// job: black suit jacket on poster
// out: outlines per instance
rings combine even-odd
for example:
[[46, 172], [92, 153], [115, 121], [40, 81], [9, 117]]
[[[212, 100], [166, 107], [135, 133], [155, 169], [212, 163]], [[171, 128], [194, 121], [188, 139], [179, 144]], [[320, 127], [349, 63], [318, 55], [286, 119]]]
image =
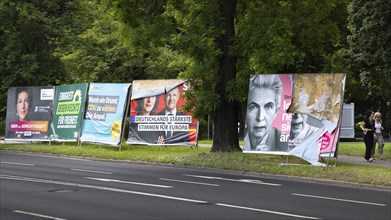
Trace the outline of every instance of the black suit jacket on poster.
[[[185, 145], [189, 145], [190, 141], [190, 136], [188, 131], [173, 131], [171, 137], [171, 131], [163, 131], [164, 139], [164, 143], [167, 144], [176, 144], [180, 145], [184, 144]], [[185, 115], [184, 113], [177, 110], [176, 115]], [[165, 115], [165, 108], [164, 110], [158, 113], [158, 115]]]
[[131, 123], [129, 129], [129, 131], [128, 142], [132, 142], [138, 144], [157, 144], [158, 138], [161, 134], [162, 135], [164, 134], [160, 131], [138, 131], [138, 123]]

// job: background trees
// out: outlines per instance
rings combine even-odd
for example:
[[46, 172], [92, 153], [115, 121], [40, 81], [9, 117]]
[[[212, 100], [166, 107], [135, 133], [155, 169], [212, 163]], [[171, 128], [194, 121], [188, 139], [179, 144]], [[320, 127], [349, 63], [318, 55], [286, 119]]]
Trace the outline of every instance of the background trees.
[[72, 29], [72, 22], [74, 18], [78, 5], [70, 1], [63, 1], [59, 2], [50, 0], [22, 1], [16, 1], [2, 0], [0, 6], [0, 67], [1, 89], [0, 95], [1, 105], [1, 115], [3, 118], [6, 108], [6, 92], [8, 87], [15, 86], [44, 85], [55, 85], [63, 80], [65, 74], [64, 66], [55, 50], [61, 45], [63, 36], [67, 30]]
[[0, 122], [5, 120], [7, 89], [12, 86], [52, 85], [82, 82], [129, 82], [135, 79], [155, 79], [180, 77], [190, 79], [194, 89], [186, 94], [189, 102], [186, 108], [192, 109], [193, 114], [203, 121], [210, 115], [214, 124], [214, 151], [229, 151], [238, 150], [237, 121], [243, 126], [248, 88], [248, 80], [251, 74], [318, 72], [344, 72], [348, 74], [345, 96], [345, 102], [355, 102], [357, 114], [365, 111], [369, 103], [376, 110], [381, 110], [389, 124], [390, 104], [391, 91], [388, 87], [390, 80], [390, 5], [387, 0], [364, 1], [358, 0], [286, 0], [282, 1], [264, 0], [251, 1], [195, 0], [153, 0], [149, 1], [135, 0], [94, 1], [74, 0], [57, 1], [53, 0], [14, 1], [0, 0]]
[[366, 108], [373, 107], [373, 110], [380, 110], [383, 114], [383, 121], [387, 122], [388, 129], [390, 129], [391, 123], [391, 89], [389, 89], [391, 82], [391, 44], [388, 42], [391, 42], [391, 5], [389, 1], [385, 0], [366, 1], [356, 0], [349, 7], [349, 23], [348, 27], [351, 33], [348, 38], [349, 46], [347, 49], [347, 63], [350, 68], [352, 78], [356, 81], [362, 84], [356, 83], [350, 90], [356, 91], [356, 95], [351, 94], [350, 101], [357, 102], [360, 112], [364, 112]]

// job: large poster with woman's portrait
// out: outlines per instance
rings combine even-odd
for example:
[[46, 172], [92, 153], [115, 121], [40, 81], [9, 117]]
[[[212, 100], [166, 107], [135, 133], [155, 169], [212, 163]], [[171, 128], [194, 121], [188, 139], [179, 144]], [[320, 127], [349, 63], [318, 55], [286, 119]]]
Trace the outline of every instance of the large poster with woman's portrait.
[[86, 83], [79, 84], [74, 84], [70, 85], [56, 86], [54, 101], [53, 112], [53, 119], [51, 125], [52, 132], [51, 133], [51, 140], [60, 141], [76, 141], [80, 136], [80, 131], [82, 119], [83, 116], [85, 103], [88, 84]]
[[256, 75], [250, 79], [246, 120], [246, 128], [247, 132], [244, 139], [244, 152], [248, 152], [276, 154], [283, 154], [288, 152], [291, 121], [292, 114], [286, 112], [291, 103], [293, 79], [293, 75], [289, 74], [265, 74], [263, 75]]
[[263, 74], [252, 77], [249, 82], [249, 89], [246, 120], [246, 128], [247, 132], [245, 136], [243, 150], [244, 153], [260, 153], [284, 155], [292, 155], [300, 157], [308, 161], [312, 164], [318, 164], [319, 154], [328, 153], [333, 157], [338, 142], [339, 126], [338, 126], [342, 107], [345, 78], [345, 74]]
[[16, 140], [40, 141], [49, 140], [49, 134], [50, 132], [49, 125], [51, 121], [51, 114], [53, 103], [54, 91], [54, 87], [13, 87], [8, 89], [7, 104], [6, 129], [5, 134], [5, 139]]
[[130, 112], [130, 122], [129, 133], [127, 143], [131, 144], [154, 145], [188, 145], [193, 146], [197, 144], [197, 138], [198, 120], [192, 117], [191, 113], [183, 110], [182, 107], [186, 100], [182, 95], [189, 87], [185, 81], [173, 79], [174, 80], [139, 80], [133, 81], [132, 88], [132, 94]]
[[82, 124], [82, 133], [79, 141], [85, 142], [100, 143], [114, 145], [119, 145], [122, 139], [125, 111], [127, 106], [128, 94], [129, 88], [131, 84], [127, 83], [123, 84], [99, 83], [91, 83], [88, 90], [85, 113]]

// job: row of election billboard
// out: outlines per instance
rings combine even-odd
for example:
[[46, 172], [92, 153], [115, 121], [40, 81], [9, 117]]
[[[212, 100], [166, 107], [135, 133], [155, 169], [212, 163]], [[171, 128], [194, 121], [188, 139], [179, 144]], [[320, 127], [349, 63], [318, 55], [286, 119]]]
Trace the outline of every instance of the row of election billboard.
[[[183, 112], [181, 107], [187, 100], [181, 96], [188, 87], [184, 80], [157, 80], [147, 81], [135, 81], [131, 91], [131, 84], [87, 83], [49, 87], [14, 87], [8, 89], [6, 127], [5, 140], [35, 141], [72, 141], [91, 142], [115, 145], [120, 145], [124, 132], [126, 115], [130, 117], [130, 125], [127, 143], [132, 144], [161, 145], [197, 145], [198, 120], [194, 119], [189, 112]], [[154, 85], [154, 87], [148, 86], [137, 86], [140, 85]], [[131, 109], [127, 112], [129, 105]]]
[[[10, 88], [8, 91], [6, 129], [5, 139], [27, 140], [70, 141], [93, 142], [115, 145], [119, 145], [124, 137], [125, 119], [129, 118], [129, 131], [126, 143], [131, 144], [154, 145], [197, 145], [198, 120], [192, 117], [191, 113], [183, 111], [182, 107], [187, 100], [181, 95], [190, 88], [186, 81], [177, 79], [169, 80], [137, 80], [130, 83], [119, 84], [101, 83], [87, 83], [49, 87], [26, 87]], [[249, 89], [245, 127], [246, 131], [243, 148], [243, 153], [254, 153], [292, 155], [300, 157], [313, 164], [317, 163], [320, 155], [336, 156], [346, 75], [342, 74], [263, 74], [253, 76], [249, 81]]]

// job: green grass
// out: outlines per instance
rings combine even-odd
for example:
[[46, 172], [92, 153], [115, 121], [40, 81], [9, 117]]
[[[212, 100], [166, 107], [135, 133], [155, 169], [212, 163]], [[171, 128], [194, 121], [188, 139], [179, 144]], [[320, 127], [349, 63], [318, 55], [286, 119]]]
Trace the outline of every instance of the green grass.
[[[213, 143], [213, 141], [211, 140], [199, 140], [198, 143], [199, 144], [212, 145]], [[240, 140], [239, 143], [239, 145], [243, 146], [243, 140]]]
[[[340, 142], [339, 145], [338, 153], [341, 155], [345, 155], [354, 156], [364, 157], [365, 151], [365, 146], [364, 142]], [[386, 142], [383, 151], [383, 156], [387, 158], [391, 158], [391, 144], [390, 142]], [[198, 142], [200, 143], [198, 144], [203, 144], [212, 145], [214, 141], [210, 140], [202, 140]], [[375, 156], [378, 157], [379, 155], [377, 150], [378, 150], [377, 145], [376, 147]], [[242, 140], [238, 143], [243, 146], [243, 140]]]
[[[126, 145], [124, 144], [121, 148], [104, 145], [84, 144], [80, 147], [73, 143], [66, 143], [64, 144], [55, 142], [49, 145], [48, 143], [32, 144], [0, 144], [0, 150], [9, 150], [38, 153], [80, 157], [113, 160], [144, 162], [170, 164], [175, 165], [201, 167], [245, 172], [273, 174], [334, 180], [374, 185], [391, 186], [391, 173], [389, 168], [338, 163], [336, 167], [330, 166], [326, 168], [312, 166], [302, 159], [295, 157], [289, 157], [289, 163], [298, 165], [296, 166], [281, 166], [282, 163], [286, 162], [282, 156], [274, 155], [246, 154], [242, 162], [242, 152], [224, 153], [211, 153], [209, 147], [199, 147], [195, 148], [175, 146], [165, 147], [154, 146]], [[340, 144], [340, 154], [362, 156], [365, 149], [363, 143], [344, 142]], [[385, 157], [390, 158], [391, 154], [391, 148], [387, 145]], [[212, 142], [203, 141], [198, 144], [212, 144]]]
[[[339, 154], [343, 155], [347, 155], [364, 157], [365, 151], [365, 146], [364, 142], [340, 142], [339, 144], [339, 148], [338, 150]], [[386, 142], [384, 147], [383, 150], [383, 155], [387, 158], [391, 158], [391, 143], [387, 142]], [[375, 156], [378, 157], [379, 155], [377, 149], [378, 151], [377, 145], [376, 147]]]

